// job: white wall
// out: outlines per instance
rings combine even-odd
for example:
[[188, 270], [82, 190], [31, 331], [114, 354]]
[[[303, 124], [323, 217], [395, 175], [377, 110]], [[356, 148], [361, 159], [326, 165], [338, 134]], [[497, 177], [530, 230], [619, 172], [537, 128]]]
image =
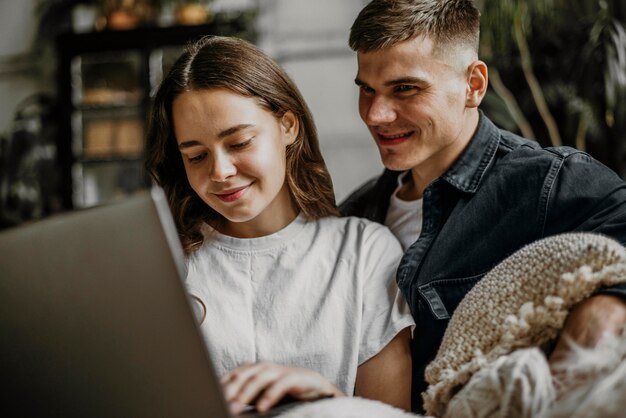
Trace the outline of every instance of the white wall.
[[[366, 0], [214, 0], [213, 4], [216, 9], [258, 6], [260, 11], [258, 29], [260, 34], [259, 45], [282, 65], [298, 85], [312, 111], [319, 131], [322, 150], [333, 179], [338, 200], [342, 199], [355, 187], [382, 170], [377, 151], [372, 139], [358, 116], [357, 105], [357, 89], [353, 81], [356, 74], [356, 57], [347, 45], [349, 28]], [[35, 91], [54, 91], [54, 78], [39, 72], [28, 55], [35, 32], [36, 22], [33, 13], [36, 0], [0, 0], [0, 132], [8, 131], [16, 104]], [[8, 63], [17, 61], [18, 65]]]
[[6, 132], [10, 127], [15, 107], [24, 99], [33, 93], [49, 88], [41, 80], [40, 73], [31, 53], [31, 46], [35, 35], [36, 25], [34, 14], [35, 0], [0, 0], [0, 133]]
[[322, 151], [332, 176], [338, 201], [342, 200], [349, 192], [366, 180], [380, 173], [382, 169], [377, 149], [369, 133], [358, 115], [357, 101], [358, 91], [354, 81], [357, 69], [355, 53], [348, 48], [349, 28], [366, 1], [360, 0], [259, 0], [260, 9], [259, 30], [260, 34], [259, 45], [279, 62], [298, 85], [314, 116], [320, 136]]

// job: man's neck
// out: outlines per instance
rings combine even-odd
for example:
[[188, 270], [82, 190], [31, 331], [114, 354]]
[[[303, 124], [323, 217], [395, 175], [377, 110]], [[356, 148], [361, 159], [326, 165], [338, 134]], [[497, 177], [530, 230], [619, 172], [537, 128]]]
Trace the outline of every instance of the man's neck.
[[415, 185], [415, 182], [413, 178], [412, 171], [410, 175], [406, 175], [402, 185], [398, 191], [397, 196], [400, 200], [407, 201], [412, 201], [420, 199], [422, 195], [418, 193], [418, 189]]

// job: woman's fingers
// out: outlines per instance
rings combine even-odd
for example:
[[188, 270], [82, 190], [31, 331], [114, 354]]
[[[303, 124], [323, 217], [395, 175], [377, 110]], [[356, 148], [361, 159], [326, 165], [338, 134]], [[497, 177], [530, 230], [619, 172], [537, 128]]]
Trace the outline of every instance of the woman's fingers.
[[257, 409], [262, 412], [271, 408], [288, 394], [295, 398], [303, 400], [311, 400], [329, 396], [334, 396], [337, 389], [320, 375], [310, 370], [304, 369], [288, 369], [285, 373], [281, 374], [279, 378], [274, 380], [271, 385], [268, 385], [256, 404]]
[[241, 386], [237, 395], [236, 396], [236, 400], [244, 404], [250, 404], [269, 388], [278, 380], [284, 377], [283, 376], [284, 371], [282, 367], [269, 365], [269, 366], [259, 368], [256, 373], [248, 378], [245, 383]]
[[234, 400], [239, 394], [242, 388], [247, 382], [250, 379], [260, 372], [264, 365], [263, 363], [259, 363], [255, 364], [249, 364], [241, 366], [225, 375], [220, 379], [224, 389], [224, 395], [227, 401]]
[[[259, 363], [251, 365], [245, 365], [238, 368], [225, 375], [221, 380], [224, 390], [225, 397], [233, 414], [237, 414], [253, 401], [258, 398], [260, 394], [264, 392], [268, 386], [272, 384], [275, 380], [279, 379], [286, 368], [270, 363]], [[274, 404], [273, 402], [270, 407]]]
[[256, 403], [255, 405], [257, 410], [261, 412], [264, 412], [270, 409], [280, 401], [283, 397], [289, 393], [292, 388], [292, 383], [289, 378], [284, 377], [281, 379], [276, 381], [264, 391], [262, 395]]
[[245, 407], [256, 399], [256, 408], [260, 411], [267, 411], [279, 402], [284, 396], [289, 395], [299, 399], [308, 400], [329, 396], [342, 395], [340, 391], [316, 372], [307, 369], [291, 368], [269, 363], [257, 363], [259, 364], [241, 366], [224, 376], [221, 380], [224, 387], [224, 392], [232, 413], [237, 414], [242, 411]]

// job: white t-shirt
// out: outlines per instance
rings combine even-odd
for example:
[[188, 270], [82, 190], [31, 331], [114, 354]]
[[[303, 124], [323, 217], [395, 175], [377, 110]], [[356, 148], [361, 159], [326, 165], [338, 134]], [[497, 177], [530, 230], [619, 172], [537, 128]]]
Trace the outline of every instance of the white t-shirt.
[[385, 220], [385, 223], [399, 240], [404, 251], [418, 239], [422, 229], [423, 209], [423, 198], [410, 201], [400, 199], [397, 195], [403, 184], [405, 177], [410, 174], [410, 170], [398, 176], [398, 185], [391, 197], [389, 206]]
[[266, 361], [288, 366], [303, 367], [315, 370], [347, 394], [353, 394], [357, 367], [379, 352], [403, 329], [415, 325], [410, 312], [396, 285], [395, 272], [402, 253], [399, 243], [386, 227], [363, 219], [327, 217], [316, 221], [307, 221], [301, 214], [289, 225], [275, 234], [254, 239], [240, 239], [223, 235], [208, 227], [204, 231], [207, 238], [202, 246], [189, 257], [186, 285], [195, 304], [194, 309], [201, 322], [200, 329], [214, 361], [217, 374], [221, 375], [242, 364]]

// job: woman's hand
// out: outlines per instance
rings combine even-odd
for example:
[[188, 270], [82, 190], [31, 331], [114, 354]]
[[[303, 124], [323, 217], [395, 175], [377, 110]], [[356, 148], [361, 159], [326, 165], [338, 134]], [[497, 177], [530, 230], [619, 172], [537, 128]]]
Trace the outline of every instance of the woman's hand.
[[287, 367], [269, 363], [257, 363], [241, 366], [222, 377], [221, 382], [223, 386], [225, 397], [233, 414], [238, 414], [249, 404], [254, 401], [258, 411], [263, 412], [269, 410], [285, 396], [289, 395], [297, 399], [308, 400], [334, 396], [344, 396], [343, 393], [319, 374], [309, 369]]

